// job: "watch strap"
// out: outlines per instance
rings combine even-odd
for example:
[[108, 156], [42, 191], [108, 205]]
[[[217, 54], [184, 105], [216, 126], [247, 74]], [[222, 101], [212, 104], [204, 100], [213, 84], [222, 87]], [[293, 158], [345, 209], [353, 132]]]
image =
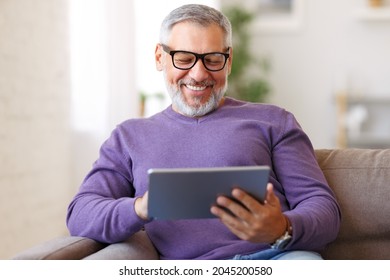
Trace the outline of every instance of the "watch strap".
[[292, 233], [293, 231], [292, 226], [288, 218], [284, 215], [286, 222], [286, 229], [283, 235], [277, 239], [274, 243], [271, 244], [271, 248], [281, 250], [285, 248], [288, 245], [292, 238]]

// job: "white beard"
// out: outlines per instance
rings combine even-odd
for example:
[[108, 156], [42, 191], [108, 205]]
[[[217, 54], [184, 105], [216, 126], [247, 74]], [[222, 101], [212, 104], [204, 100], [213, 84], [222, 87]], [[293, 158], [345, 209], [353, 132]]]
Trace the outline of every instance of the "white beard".
[[[180, 89], [182, 84], [200, 84], [193, 81], [189, 81], [179, 80], [178, 85], [173, 85], [169, 83], [166, 77], [165, 70], [164, 73], [164, 78], [168, 92], [171, 98], [173, 107], [180, 113], [187, 116], [192, 117], [200, 117], [205, 115], [216, 109], [219, 105], [227, 90], [228, 83], [226, 82], [224, 86], [220, 89], [216, 91], [213, 91], [209, 99], [206, 103], [202, 104], [200, 100], [204, 97], [195, 98], [196, 104], [191, 106], [186, 102]], [[212, 85], [206, 82], [202, 84]]]

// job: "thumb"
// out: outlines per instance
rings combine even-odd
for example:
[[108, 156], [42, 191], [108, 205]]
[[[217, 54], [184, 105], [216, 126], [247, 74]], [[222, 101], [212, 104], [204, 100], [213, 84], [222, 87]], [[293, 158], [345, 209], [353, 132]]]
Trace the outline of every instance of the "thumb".
[[273, 190], [273, 186], [272, 183], [268, 183], [267, 186], [267, 192], [266, 196], [265, 203], [269, 204], [273, 206], [278, 205], [278, 198], [275, 194]]
[[144, 195], [135, 199], [135, 204], [134, 206], [136, 214], [141, 218], [145, 220], [149, 219], [148, 218], [148, 190]]

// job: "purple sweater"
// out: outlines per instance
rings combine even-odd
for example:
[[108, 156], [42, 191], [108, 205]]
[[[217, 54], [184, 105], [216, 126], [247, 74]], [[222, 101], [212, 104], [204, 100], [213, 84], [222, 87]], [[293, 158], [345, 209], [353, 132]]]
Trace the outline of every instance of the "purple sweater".
[[102, 145], [99, 158], [94, 164], [68, 209], [67, 224], [72, 235], [85, 236], [102, 242], [111, 243], [122, 241], [144, 227], [163, 259], [223, 259], [230, 258], [237, 254], [246, 254], [270, 248], [269, 244], [256, 244], [238, 239], [217, 219], [161, 221], [144, 221], [137, 216], [134, 209], [134, 199], [144, 194], [148, 187], [147, 169], [152, 168], [245, 166], [250, 165], [267, 165], [271, 167], [270, 179], [279, 198], [284, 212], [290, 220], [294, 229], [293, 238], [287, 249], [312, 250], [319, 250], [336, 237], [340, 224], [340, 209], [316, 161], [311, 143], [291, 113], [272, 105], [249, 103], [226, 98], [224, 105], [217, 110], [199, 119], [186, 117], [175, 112], [171, 107], [149, 118], [128, 120], [118, 126], [107, 141]]

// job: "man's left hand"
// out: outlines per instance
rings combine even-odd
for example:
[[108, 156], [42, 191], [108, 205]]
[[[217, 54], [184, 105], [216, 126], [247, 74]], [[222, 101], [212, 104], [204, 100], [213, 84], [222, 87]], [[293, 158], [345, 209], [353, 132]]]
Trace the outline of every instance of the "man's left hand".
[[239, 188], [234, 188], [231, 194], [233, 198], [239, 201], [239, 203], [225, 196], [220, 196], [217, 198], [216, 205], [211, 207], [211, 212], [221, 220], [230, 230], [230, 231], [243, 240], [254, 242], [272, 243], [284, 233], [287, 227], [287, 221], [281, 210], [281, 206], [278, 198], [273, 191], [273, 186], [270, 182], [267, 186], [267, 192], [265, 202], [261, 203], [251, 196]]

